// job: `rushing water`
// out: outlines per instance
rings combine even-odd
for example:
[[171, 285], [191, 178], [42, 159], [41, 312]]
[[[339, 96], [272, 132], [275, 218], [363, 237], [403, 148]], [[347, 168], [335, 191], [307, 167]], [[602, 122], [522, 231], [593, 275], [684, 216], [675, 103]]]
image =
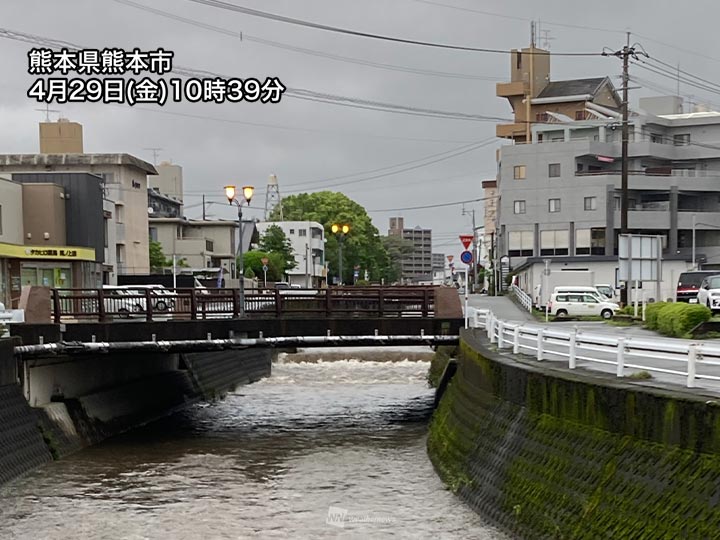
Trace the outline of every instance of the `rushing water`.
[[427, 424], [434, 396], [425, 383], [428, 362], [363, 362], [353, 360], [315, 363], [285, 361], [274, 364], [272, 378], [242, 388], [216, 403], [202, 405], [50, 464], [0, 488], [0, 538], [36, 539], [174, 539], [299, 538], [468, 538], [494, 539], [503, 537], [444, 488], [434, 472], [425, 451]]

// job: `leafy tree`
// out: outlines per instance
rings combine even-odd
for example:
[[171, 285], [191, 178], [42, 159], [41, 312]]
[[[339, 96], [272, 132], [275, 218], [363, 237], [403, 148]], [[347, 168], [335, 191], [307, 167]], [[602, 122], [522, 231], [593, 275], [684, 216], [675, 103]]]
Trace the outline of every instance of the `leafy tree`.
[[280, 226], [276, 225], [271, 225], [261, 237], [258, 246], [259, 250], [269, 254], [275, 254], [280, 255], [281, 264], [280, 269], [281, 275], [289, 270], [294, 268], [298, 265], [294, 257], [294, 252], [291, 243]]
[[412, 241], [402, 238], [401, 236], [389, 235], [380, 238], [387, 252], [389, 261], [387, 273], [387, 278], [390, 283], [395, 282], [400, 280], [402, 273], [402, 259], [414, 252], [414, 246]]
[[[322, 223], [327, 241], [325, 248], [325, 255], [330, 267], [330, 276], [337, 276], [339, 272], [339, 235], [333, 234], [331, 230], [332, 224], [349, 224], [350, 230], [343, 240], [343, 282], [352, 283], [353, 267], [359, 266], [362, 275], [367, 270], [371, 281], [388, 280], [389, 261], [387, 252], [380, 239], [378, 231], [363, 207], [343, 194], [338, 192], [322, 191], [324, 192], [307, 193], [292, 195], [283, 199], [283, 214], [285, 220], [312, 221]], [[276, 207], [270, 217], [271, 220], [279, 220], [279, 208]]]
[[[173, 264], [172, 258], [167, 258], [164, 253], [160, 242], [149, 239], [149, 265], [152, 270], [161, 270], [165, 268], [172, 268]], [[181, 258], [176, 260], [175, 263], [176, 267], [189, 267], [186, 258]]]
[[267, 277], [268, 281], [282, 281], [283, 275], [282, 267], [283, 263], [282, 254], [276, 253], [268, 253], [261, 251], [254, 250], [244, 254], [243, 258], [245, 271], [251, 270], [258, 279], [262, 281], [264, 277], [262, 258], [268, 257], [268, 266]]
[[149, 264], [151, 269], [161, 269], [165, 266], [166, 258], [163, 252], [161, 243], [157, 241], [150, 239], [149, 242]]

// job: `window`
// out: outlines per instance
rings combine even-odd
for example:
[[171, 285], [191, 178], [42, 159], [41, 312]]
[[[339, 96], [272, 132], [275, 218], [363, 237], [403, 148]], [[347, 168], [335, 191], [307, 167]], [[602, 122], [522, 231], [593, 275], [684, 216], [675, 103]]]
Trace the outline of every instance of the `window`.
[[548, 173], [549, 177], [553, 178], [554, 177], [560, 177], [561, 175], [561, 167], [560, 163], [551, 163], [548, 167]]
[[514, 214], [525, 214], [526, 212], [526, 201], [524, 200], [516, 200], [518, 201], [514, 201]]
[[212, 240], [206, 239], [206, 243], [205, 250], [209, 252], [213, 252], [214, 250], [214, 243]]
[[116, 205], [115, 208], [116, 223], [124, 223], [124, 210], [123, 206], [119, 205]]
[[298, 236], [307, 236], [307, 230], [305, 229], [299, 229], [298, 232]]
[[673, 136], [673, 144], [676, 146], [684, 146], [689, 144], [690, 142], [690, 134], [677, 134]]
[[591, 295], [584, 295], [583, 297], [583, 301], [586, 303], [598, 303], [598, 302], [597, 298]]
[[568, 255], [569, 248], [568, 243], [568, 231], [564, 230], [557, 230], [555, 231], [542, 231], [540, 241], [540, 252], [541, 256], [550, 255], [560, 256], [561, 255]]
[[536, 122], [541, 122], [545, 123], [549, 121], [549, 117], [548, 113], [536, 113]]
[[[109, 231], [108, 227], [109, 219], [105, 217], [104, 222], [104, 246], [105, 248], [109, 247], [109, 240], [108, 242]], [[1, 235], [1, 230], [0, 233]]]
[[621, 209], [621, 197], [619, 196], [615, 196], [614, 199], [614, 207], [615, 211], [620, 211]]
[[584, 110], [578, 110], [580, 111], [575, 111], [575, 120], [577, 121], [586, 120], [587, 118], [587, 112]]
[[150, 240], [154, 241], [158, 241], [158, 232], [157, 227], [149, 227], [149, 234]]
[[655, 143], [662, 144], [663, 142], [663, 136], [660, 134], [651, 134], [650, 137], [650, 142]]
[[513, 257], [529, 257], [533, 256], [533, 251], [534, 235], [533, 231], [509, 231], [508, 256]]
[[557, 199], [549, 199], [548, 202], [548, 211], [551, 213], [555, 213], [560, 212], [561, 206], [561, 204], [560, 199], [555, 198]]
[[295, 233], [295, 230], [293, 229], [289, 229], [289, 234], [291, 234], [291, 235]]
[[576, 166], [576, 172], [583, 172], [584, 168], [584, 164], [582, 163], [577, 163]]
[[524, 165], [518, 165], [513, 167], [514, 180], [515, 179], [525, 179], [526, 177], [526, 166]]
[[575, 246], [575, 255], [605, 255], [605, 229], [601, 228], [594, 228], [592, 229], [576, 229], [575, 233], [576, 237]]
[[584, 197], [584, 210], [587, 211], [592, 211], [597, 210], [597, 197], [593, 196], [589, 197]]
[[2, 205], [0, 205], [0, 235], [4, 234], [3, 233], [2, 220]]

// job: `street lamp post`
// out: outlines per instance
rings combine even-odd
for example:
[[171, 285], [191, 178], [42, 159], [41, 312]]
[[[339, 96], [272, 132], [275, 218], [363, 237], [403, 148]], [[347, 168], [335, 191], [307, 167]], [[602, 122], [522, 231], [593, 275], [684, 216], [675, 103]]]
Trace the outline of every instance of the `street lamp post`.
[[236, 261], [236, 277], [239, 277], [239, 297], [240, 295], [239, 315], [243, 317], [245, 312], [244, 277], [243, 246], [243, 233], [242, 210], [243, 202], [247, 202], [249, 207], [254, 191], [254, 186], [246, 186], [242, 187], [242, 197], [239, 201], [236, 197], [236, 188], [233, 184], [224, 187], [226, 196], [230, 205], [235, 204], [238, 208], [239, 240], [235, 255]]
[[343, 264], [342, 249], [345, 235], [349, 233], [350, 229], [350, 226], [346, 224], [331, 224], [331, 231], [335, 234], [339, 235], [338, 243], [339, 265], [339, 277], [340, 285], [342, 285], [343, 279]]

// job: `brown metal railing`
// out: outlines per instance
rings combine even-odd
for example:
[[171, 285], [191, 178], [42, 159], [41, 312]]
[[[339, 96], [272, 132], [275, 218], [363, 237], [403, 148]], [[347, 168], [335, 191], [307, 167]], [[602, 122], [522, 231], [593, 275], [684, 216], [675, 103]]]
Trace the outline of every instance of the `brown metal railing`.
[[52, 289], [52, 309], [54, 323], [96, 321], [105, 322], [125, 319], [151, 321], [182, 320], [198, 320], [218, 318], [238, 318], [244, 310], [244, 316], [256, 318], [314, 317], [321, 318], [346, 317], [382, 318], [391, 317], [433, 317], [435, 310], [435, 287], [418, 286], [400, 287], [338, 287], [319, 289], [246, 290], [242, 307], [238, 289], [170, 289], [162, 288]]

